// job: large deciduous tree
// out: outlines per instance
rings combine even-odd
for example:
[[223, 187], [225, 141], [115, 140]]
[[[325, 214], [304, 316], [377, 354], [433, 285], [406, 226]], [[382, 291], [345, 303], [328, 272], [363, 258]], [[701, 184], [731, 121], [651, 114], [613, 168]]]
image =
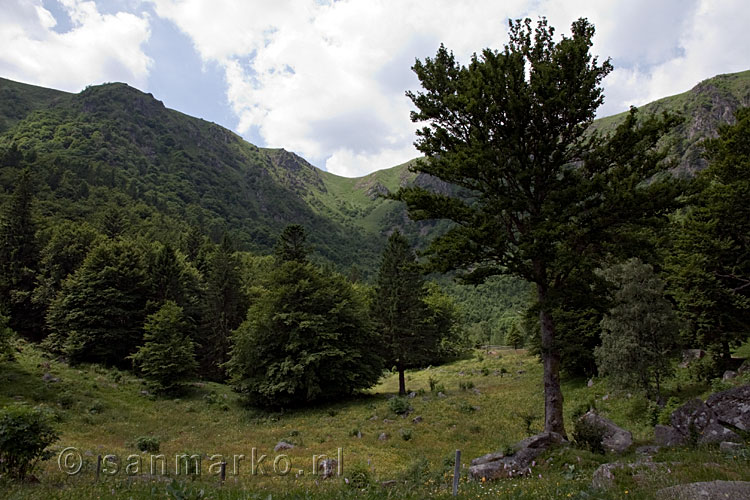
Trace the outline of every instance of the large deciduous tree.
[[674, 123], [672, 117], [654, 118], [640, 122], [634, 109], [608, 139], [586, 131], [603, 99], [601, 81], [612, 69], [608, 60], [601, 63], [590, 53], [594, 28], [585, 18], [572, 23], [572, 36], [555, 41], [553, 28], [542, 18], [533, 29], [529, 19], [510, 23], [510, 40], [502, 52], [489, 49], [473, 56], [468, 66], [461, 66], [443, 45], [434, 57], [416, 62], [413, 68], [424, 90], [406, 93], [417, 107], [411, 119], [423, 124], [415, 146], [427, 156], [412, 169], [458, 186], [456, 195], [436, 193], [420, 187], [404, 187], [395, 197], [406, 202], [412, 219], [448, 219], [455, 223], [449, 231], [432, 242], [429, 252], [434, 270], [465, 269], [465, 279], [476, 282], [495, 274], [511, 273], [535, 284], [541, 330], [540, 347], [544, 370], [545, 408], [545, 430], [564, 433], [563, 396], [560, 386], [560, 348], [553, 311], [563, 305], [569, 278], [579, 270], [593, 269], [601, 253], [614, 247], [608, 245], [636, 232], [623, 229], [659, 218], [674, 199], [676, 188], [667, 175], [650, 179], [664, 167], [663, 154], [654, 147], [666, 128]]

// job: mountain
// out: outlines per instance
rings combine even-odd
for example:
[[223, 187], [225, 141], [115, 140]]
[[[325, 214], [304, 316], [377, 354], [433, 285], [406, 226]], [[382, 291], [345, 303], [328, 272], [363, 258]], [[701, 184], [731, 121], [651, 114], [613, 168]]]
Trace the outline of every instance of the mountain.
[[[640, 111], [645, 114], [658, 114], [664, 112], [680, 113], [685, 120], [668, 134], [665, 143], [673, 144], [678, 165], [676, 169], [679, 174], [692, 174], [706, 167], [707, 163], [702, 156], [701, 140], [710, 137], [716, 137], [718, 128], [722, 124], [734, 124], [734, 112], [737, 108], [750, 106], [750, 70], [738, 73], [720, 75], [703, 81], [685, 93], [663, 98], [640, 107]], [[592, 128], [604, 132], [610, 131], [623, 121], [627, 112], [595, 120]]]
[[[279, 232], [289, 223], [305, 224], [319, 257], [343, 269], [356, 265], [367, 274], [375, 269], [386, 234], [398, 226], [419, 246], [446, 227], [446, 223], [412, 223], [400, 204], [380, 197], [412, 182], [447, 191], [449, 187], [431, 178], [410, 172], [407, 163], [357, 178], [344, 178], [316, 168], [296, 154], [280, 149], [258, 148], [221, 126], [169, 109], [151, 95], [120, 83], [91, 86], [76, 95], [0, 79], [0, 191], [6, 195], [12, 190], [16, 174], [25, 163], [31, 166], [36, 178], [40, 212], [51, 220], [78, 219], [97, 220], [106, 207], [118, 206], [131, 224], [152, 237], [173, 238], [195, 225], [216, 241], [228, 230], [241, 248], [263, 253], [270, 252]], [[680, 112], [686, 120], [666, 138], [675, 145], [681, 172], [694, 172], [706, 164], [700, 156], [700, 140], [715, 135], [719, 124], [732, 122], [735, 108], [750, 105], [750, 71], [710, 78], [685, 93], [655, 101], [640, 108], [646, 113]], [[624, 117], [625, 113], [596, 120], [591, 128], [605, 132], [612, 130]]]

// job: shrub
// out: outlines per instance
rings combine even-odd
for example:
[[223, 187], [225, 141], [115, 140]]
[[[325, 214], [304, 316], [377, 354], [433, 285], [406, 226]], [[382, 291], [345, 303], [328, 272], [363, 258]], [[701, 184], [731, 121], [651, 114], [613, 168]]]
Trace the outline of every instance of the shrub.
[[671, 421], [671, 415], [676, 409], [680, 407], [682, 403], [680, 399], [676, 397], [670, 397], [665, 405], [659, 413], [658, 418], [658, 423], [662, 425], [670, 425]]
[[49, 416], [40, 410], [20, 405], [12, 405], [0, 410], [0, 472], [14, 479], [23, 480], [33, 469], [38, 461], [50, 458], [53, 454], [46, 448], [58, 439], [58, 435], [51, 425]]
[[400, 434], [403, 440], [405, 441], [409, 441], [412, 437], [412, 430], [410, 429], [401, 429]]
[[389, 400], [389, 407], [395, 414], [401, 415], [407, 413], [410, 409], [409, 404], [407, 399], [402, 397], [394, 397]]
[[365, 464], [357, 463], [350, 467], [347, 474], [348, 484], [350, 487], [361, 490], [369, 487], [372, 481], [370, 470]]
[[573, 434], [573, 439], [577, 448], [590, 450], [592, 453], [604, 454], [605, 451], [602, 444], [602, 440], [604, 436], [605, 428], [601, 424], [593, 423], [583, 419], [578, 419], [575, 423]]
[[160, 441], [158, 438], [150, 436], [142, 436], [137, 438], [136, 442], [136, 446], [141, 452], [155, 453], [159, 452], [160, 446]]
[[475, 386], [473, 382], [474, 381], [459, 382], [459, 389], [462, 391], [473, 389]]

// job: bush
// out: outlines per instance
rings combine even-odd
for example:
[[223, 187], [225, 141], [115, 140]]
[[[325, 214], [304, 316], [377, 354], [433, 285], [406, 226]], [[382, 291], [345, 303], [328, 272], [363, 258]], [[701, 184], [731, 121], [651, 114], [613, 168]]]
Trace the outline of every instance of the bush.
[[348, 484], [350, 487], [361, 490], [369, 487], [372, 481], [370, 470], [365, 464], [357, 463], [350, 467], [347, 474]]
[[586, 449], [594, 453], [603, 454], [605, 451], [602, 444], [602, 440], [606, 429], [600, 424], [589, 422], [583, 419], [578, 419], [575, 423], [573, 434], [573, 439], [576, 446], [581, 449]]
[[158, 438], [150, 436], [142, 436], [137, 438], [136, 442], [136, 446], [139, 450], [143, 452], [154, 453], [158, 453], [160, 448], [160, 441]]
[[407, 413], [410, 409], [408, 401], [406, 398], [398, 397], [394, 397], [389, 400], [389, 407], [395, 414], [401, 415]]
[[403, 429], [399, 432], [401, 436], [404, 441], [409, 441], [412, 437], [412, 430], [410, 429]]
[[665, 405], [659, 413], [658, 418], [658, 424], [665, 425], [670, 425], [671, 421], [671, 414], [678, 408], [682, 405], [681, 399], [674, 397], [670, 397]]
[[31, 472], [38, 461], [50, 458], [53, 454], [45, 448], [58, 440], [58, 435], [51, 425], [50, 419], [47, 414], [39, 410], [20, 405], [12, 405], [0, 410], [0, 473], [14, 479], [23, 480]]
[[459, 385], [459, 389], [462, 391], [473, 389], [475, 386], [473, 382], [474, 381], [468, 381], [466, 382], [460, 382]]

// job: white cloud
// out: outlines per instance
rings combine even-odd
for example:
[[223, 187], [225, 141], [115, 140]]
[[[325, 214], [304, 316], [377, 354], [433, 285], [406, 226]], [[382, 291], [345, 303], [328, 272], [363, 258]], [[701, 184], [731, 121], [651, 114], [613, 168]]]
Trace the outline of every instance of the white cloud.
[[144, 86], [151, 62], [141, 48], [150, 35], [148, 18], [129, 13], [101, 14], [94, 2], [79, 0], [58, 0], [70, 18], [73, 27], [67, 32], [59, 33], [53, 29], [57, 23], [52, 13], [45, 9], [41, 0], [4, 0], [0, 15], [0, 45], [3, 49], [0, 53], [0, 74], [8, 78], [70, 91], [78, 91], [89, 84], [107, 81], [124, 81], [135, 86]]

